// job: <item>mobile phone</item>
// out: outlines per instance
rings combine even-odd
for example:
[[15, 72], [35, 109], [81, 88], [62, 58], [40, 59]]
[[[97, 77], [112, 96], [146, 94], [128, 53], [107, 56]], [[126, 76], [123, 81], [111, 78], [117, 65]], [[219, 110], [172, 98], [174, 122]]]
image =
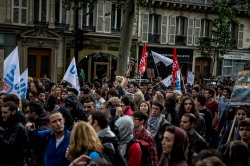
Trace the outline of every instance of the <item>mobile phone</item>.
[[108, 109], [110, 110], [110, 114], [112, 115], [116, 115], [116, 109], [112, 108]]

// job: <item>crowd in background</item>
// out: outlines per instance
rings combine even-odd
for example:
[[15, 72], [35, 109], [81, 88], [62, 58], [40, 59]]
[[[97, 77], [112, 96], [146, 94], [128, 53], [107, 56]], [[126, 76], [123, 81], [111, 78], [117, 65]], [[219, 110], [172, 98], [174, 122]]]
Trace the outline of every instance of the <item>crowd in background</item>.
[[246, 166], [250, 165], [250, 111], [248, 106], [230, 107], [230, 98], [234, 82], [229, 77], [218, 85], [207, 86], [202, 84], [187, 85], [183, 84], [183, 91], [174, 91], [174, 86], [166, 87], [158, 80], [145, 83], [135, 82], [129, 82], [131, 65], [124, 77], [118, 75], [114, 81], [108, 80], [106, 76], [101, 79], [96, 78], [92, 83], [84, 81], [79, 91], [65, 82], [56, 84], [47, 79], [35, 81], [29, 76], [28, 84], [27, 99], [20, 100], [17, 96], [12, 94], [0, 93], [0, 106], [2, 113], [0, 121], [0, 166], [20, 166], [24, 165], [39, 166], [93, 165], [146, 166], [210, 166], [215, 165]]

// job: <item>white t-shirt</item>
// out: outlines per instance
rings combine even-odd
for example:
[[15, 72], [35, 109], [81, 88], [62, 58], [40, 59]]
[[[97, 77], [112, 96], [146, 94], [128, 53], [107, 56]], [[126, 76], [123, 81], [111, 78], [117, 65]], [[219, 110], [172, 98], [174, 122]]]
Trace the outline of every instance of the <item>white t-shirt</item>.
[[64, 136], [59, 139], [56, 139], [56, 148], [57, 148], [64, 138]]

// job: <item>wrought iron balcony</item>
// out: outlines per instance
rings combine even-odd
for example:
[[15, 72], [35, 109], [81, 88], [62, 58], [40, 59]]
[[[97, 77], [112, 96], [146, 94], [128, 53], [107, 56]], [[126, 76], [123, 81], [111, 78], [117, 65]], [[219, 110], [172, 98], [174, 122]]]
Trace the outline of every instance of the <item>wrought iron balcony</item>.
[[86, 32], [95, 32], [95, 27], [93, 26], [82, 26], [82, 30]]
[[34, 25], [34, 27], [43, 28], [48, 28], [49, 22], [39, 21], [33, 21]]
[[178, 45], [185, 45], [186, 43], [186, 36], [182, 35], [176, 35], [175, 38], [175, 44]]
[[213, 0], [154, 0], [157, 1], [166, 2], [181, 3], [198, 4], [205, 5], [211, 5], [212, 1]]
[[156, 34], [150, 34], [149, 32], [148, 37], [148, 42], [151, 43], [160, 43], [160, 35]]
[[55, 25], [57, 29], [68, 30], [69, 28], [69, 24], [61, 23], [59, 23], [55, 22]]
[[111, 31], [114, 33], [120, 33], [121, 31], [121, 29], [119, 28], [113, 28], [112, 26]]

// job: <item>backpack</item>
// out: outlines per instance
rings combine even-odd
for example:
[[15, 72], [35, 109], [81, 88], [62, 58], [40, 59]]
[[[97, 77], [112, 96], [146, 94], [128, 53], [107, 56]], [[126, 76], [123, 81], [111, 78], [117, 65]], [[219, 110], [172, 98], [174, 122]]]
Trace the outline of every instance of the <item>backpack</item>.
[[127, 144], [126, 155], [125, 154], [126, 158], [128, 155], [128, 151], [130, 148], [134, 143], [138, 143], [140, 147], [142, 153], [141, 160], [141, 164], [139, 165], [143, 166], [147, 166], [148, 164], [148, 159], [147, 161], [149, 154], [148, 149], [149, 145], [148, 143], [142, 140], [138, 140], [134, 138]]
[[123, 158], [121, 154], [119, 149], [118, 148], [118, 139], [117, 141], [109, 137], [99, 137], [101, 142], [102, 142], [103, 148], [104, 146], [103, 153], [108, 156], [110, 160], [113, 165], [114, 166], [127, 166], [126, 160]]
[[[104, 153], [102, 153], [96, 152], [100, 155], [101, 159], [102, 159], [107, 161], [109, 166], [114, 166], [107, 155]], [[94, 151], [88, 151], [87, 156], [91, 156], [89, 155]]]

